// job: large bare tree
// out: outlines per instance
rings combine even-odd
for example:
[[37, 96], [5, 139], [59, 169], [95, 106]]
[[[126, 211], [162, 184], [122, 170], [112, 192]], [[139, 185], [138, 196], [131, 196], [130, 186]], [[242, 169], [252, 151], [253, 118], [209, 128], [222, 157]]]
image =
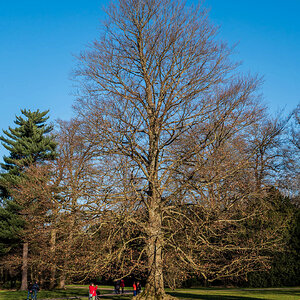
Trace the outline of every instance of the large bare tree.
[[[253, 229], [259, 207], [261, 218], [263, 205], [254, 203], [258, 196], [250, 197], [253, 188], [248, 164], [256, 149], [249, 153], [247, 144], [248, 128], [260, 120], [264, 113], [256, 93], [259, 81], [256, 77], [238, 75], [236, 65], [229, 60], [230, 49], [227, 45], [216, 40], [216, 29], [208, 20], [206, 11], [200, 7], [185, 7], [181, 1], [159, 0], [121, 0], [112, 3], [107, 11], [108, 19], [99, 38], [90, 44], [89, 48], [80, 55], [76, 75], [79, 82], [79, 96], [76, 106], [82, 139], [98, 146], [94, 161], [103, 172], [100, 189], [92, 195], [99, 208], [90, 231], [101, 240], [90, 253], [94, 268], [100, 270], [118, 268], [123, 276], [140, 267], [147, 275], [147, 282], [144, 292], [139, 297], [143, 299], [166, 299], [163, 272], [170, 266], [178, 265], [176, 278], [182, 280], [193, 270], [210, 279], [242, 274], [260, 267], [267, 259], [259, 253], [277, 239], [276, 231], [266, 231], [256, 241], [254, 232], [247, 234], [247, 226]], [[261, 228], [266, 228], [266, 222], [261, 222]]]

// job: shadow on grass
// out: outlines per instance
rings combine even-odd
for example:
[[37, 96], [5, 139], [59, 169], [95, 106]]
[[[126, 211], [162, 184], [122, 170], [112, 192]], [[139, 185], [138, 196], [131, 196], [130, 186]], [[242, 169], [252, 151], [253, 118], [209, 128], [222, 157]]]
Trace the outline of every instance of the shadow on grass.
[[[283, 299], [287, 299], [287, 297], [300, 297], [300, 289], [295, 289], [291, 288], [291, 289], [250, 289], [246, 289], [232, 290], [233, 293], [240, 291], [245, 293], [252, 294], [250, 295], [226, 295], [218, 294], [220, 295], [213, 294], [215, 295], [200, 294], [194, 293], [191, 289], [190, 293], [189, 291], [180, 292], [172, 291], [168, 292], [168, 294], [181, 299], [186, 299], [221, 300], [253, 300], [262, 299], [261, 296], [263, 296], [266, 300], [268, 296], [277, 296], [281, 295]], [[217, 289], [212, 289], [212, 293], [215, 291], [223, 292]], [[227, 293], [231, 290], [229, 289], [225, 291]], [[208, 289], [204, 291], [209, 292]]]
[[299, 300], [300, 298], [300, 289], [263, 289], [256, 289], [258, 290], [252, 289], [254, 290], [246, 289], [243, 291], [250, 292], [253, 294], [268, 295], [274, 295], [291, 296], [299, 296]]
[[257, 300], [262, 298], [257, 298], [244, 296], [240, 296], [222, 295], [198, 295], [189, 293], [185, 293], [169, 292], [168, 294], [181, 299], [193, 299], [220, 300]]
[[132, 295], [131, 294], [127, 296], [110, 296], [100, 295], [100, 299], [120, 300], [127, 300], [132, 298]]

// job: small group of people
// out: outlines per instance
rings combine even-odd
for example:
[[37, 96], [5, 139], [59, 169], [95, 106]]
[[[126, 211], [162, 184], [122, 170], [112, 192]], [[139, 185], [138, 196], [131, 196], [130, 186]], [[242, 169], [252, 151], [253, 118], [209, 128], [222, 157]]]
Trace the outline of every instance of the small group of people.
[[142, 289], [141, 285], [139, 281], [135, 282], [137, 281], [134, 281], [133, 286], [133, 295], [136, 296], [140, 293], [141, 293]]
[[[124, 294], [125, 283], [123, 279], [119, 280], [116, 280], [114, 283], [114, 290], [115, 294], [120, 294], [120, 293]], [[135, 296], [139, 294], [142, 290], [142, 289], [141, 285], [139, 281], [134, 281], [133, 284], [133, 295]]]
[[29, 300], [30, 297], [31, 299], [32, 300], [37, 300], [37, 294], [39, 290], [39, 286], [37, 282], [37, 281], [33, 282], [29, 282], [28, 285], [28, 289], [27, 300]]
[[[122, 280], [118, 280], [114, 281], [114, 293], [117, 294], [124, 294], [125, 283], [124, 279], [120, 279]], [[97, 291], [98, 287], [96, 284], [95, 286], [93, 282], [89, 285], [89, 300], [97, 300]], [[142, 287], [139, 281], [134, 281], [133, 284], [133, 295], [136, 296], [142, 291]]]
[[122, 280], [116, 280], [114, 283], [114, 290], [115, 294], [120, 294], [120, 293], [124, 294], [125, 283], [124, 279], [120, 279]]

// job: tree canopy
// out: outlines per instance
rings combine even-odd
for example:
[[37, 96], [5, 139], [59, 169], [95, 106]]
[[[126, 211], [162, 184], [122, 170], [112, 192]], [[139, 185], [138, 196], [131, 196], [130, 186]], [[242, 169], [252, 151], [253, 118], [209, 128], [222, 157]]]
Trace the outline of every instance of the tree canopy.
[[101, 237], [100, 251], [92, 256], [97, 265], [111, 265], [123, 271], [123, 275], [139, 267], [147, 276], [147, 282], [144, 292], [139, 297], [143, 299], [163, 299], [167, 297], [164, 291], [164, 274], [175, 280], [182, 280], [194, 271], [208, 280], [230, 276], [237, 276], [263, 266], [267, 259], [263, 254], [271, 245], [280, 244], [279, 230], [270, 226], [265, 212], [273, 208], [265, 202], [263, 189], [257, 186], [259, 179], [253, 171], [253, 157], [273, 135], [268, 130], [253, 148], [253, 132], [266, 116], [258, 91], [260, 81], [256, 76], [244, 75], [238, 72], [237, 65], [230, 60], [231, 48], [216, 39], [216, 29], [208, 20], [206, 11], [200, 7], [187, 8], [182, 2], [153, 0], [121, 0], [111, 4], [107, 11], [108, 21], [101, 35], [79, 57], [79, 65], [75, 74], [79, 82], [80, 95], [76, 107], [84, 139], [95, 144], [98, 151], [94, 159], [103, 172], [102, 189], [94, 198], [99, 207], [96, 227]]

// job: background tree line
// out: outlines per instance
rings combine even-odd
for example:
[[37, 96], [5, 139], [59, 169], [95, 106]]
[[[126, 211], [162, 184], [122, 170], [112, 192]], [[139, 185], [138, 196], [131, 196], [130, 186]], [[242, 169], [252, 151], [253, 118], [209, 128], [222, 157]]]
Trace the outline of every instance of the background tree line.
[[[26, 289], [27, 275], [52, 288], [57, 285], [64, 287], [66, 281], [85, 280], [98, 277], [110, 279], [132, 276], [145, 279], [146, 286], [141, 299], [166, 299], [165, 286], [175, 287], [194, 278], [206, 284], [213, 282], [258, 282], [262, 285], [297, 284], [292, 274], [299, 275], [299, 206], [299, 107], [287, 118], [270, 118], [259, 96], [260, 79], [256, 76], [244, 75], [238, 71], [238, 65], [231, 61], [231, 48], [216, 39], [217, 30], [208, 20], [206, 11], [200, 7], [188, 10], [182, 3], [156, 0], [120, 0], [117, 7], [112, 3], [107, 12], [109, 20], [100, 37], [78, 56], [79, 64], [74, 75], [78, 82], [78, 96], [75, 106], [75, 117], [69, 121], [58, 121], [55, 132], [46, 124], [48, 112], [22, 110], [14, 123], [18, 126], [5, 131], [1, 139], [9, 154], [3, 158], [0, 186], [2, 191], [0, 217], [2, 282], [20, 278], [22, 269], [22, 288]], [[289, 276], [280, 279], [280, 266], [285, 266]]]

